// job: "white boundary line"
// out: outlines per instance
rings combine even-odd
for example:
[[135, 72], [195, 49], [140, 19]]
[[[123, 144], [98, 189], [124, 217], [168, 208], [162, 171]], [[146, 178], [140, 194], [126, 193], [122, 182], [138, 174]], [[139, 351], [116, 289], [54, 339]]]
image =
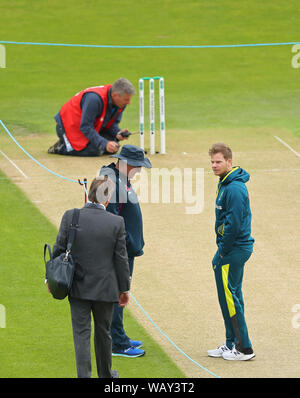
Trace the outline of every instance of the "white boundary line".
[[300, 154], [296, 151], [289, 145], [287, 143], [277, 136], [274, 136], [274, 138], [278, 140], [280, 142], [290, 150], [297, 156], [300, 158]]
[[14, 167], [18, 170], [20, 174], [22, 174], [24, 178], [28, 179], [29, 177], [14, 163], [1, 149], [0, 152]]

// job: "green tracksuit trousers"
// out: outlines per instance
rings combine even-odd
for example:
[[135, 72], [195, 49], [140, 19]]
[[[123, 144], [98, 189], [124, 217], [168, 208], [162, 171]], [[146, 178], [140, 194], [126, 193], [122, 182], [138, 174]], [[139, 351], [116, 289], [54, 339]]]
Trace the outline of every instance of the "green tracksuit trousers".
[[242, 283], [245, 263], [250, 257], [253, 252], [244, 249], [234, 248], [230, 253], [222, 258], [220, 257], [218, 251], [215, 255], [212, 262], [214, 270], [219, 302], [225, 324], [226, 336], [226, 345], [231, 350], [234, 343], [237, 349], [237, 350], [242, 352], [246, 349], [252, 347], [248, 334], [248, 331], [244, 314], [244, 304], [242, 292]]

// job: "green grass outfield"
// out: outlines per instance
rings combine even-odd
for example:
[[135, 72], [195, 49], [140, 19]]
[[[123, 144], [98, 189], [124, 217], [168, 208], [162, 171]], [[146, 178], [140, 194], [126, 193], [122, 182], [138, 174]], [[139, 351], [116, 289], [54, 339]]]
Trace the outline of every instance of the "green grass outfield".
[[[56, 238], [57, 230], [25, 196], [25, 195], [0, 172], [0, 193], [1, 201], [0, 224], [0, 251], [1, 255], [0, 276], [0, 302], [6, 309], [6, 328], [0, 328], [0, 378], [47, 378], [76, 377], [76, 370], [70, 314], [68, 300], [54, 300], [47, 290], [44, 283], [45, 268], [43, 257], [43, 244], [47, 242], [53, 245]], [[155, 378], [184, 377], [184, 375], [150, 336], [133, 318], [130, 314], [130, 310], [126, 309], [124, 313], [127, 332], [131, 335], [143, 340], [146, 351], [146, 356], [133, 360], [122, 358], [113, 358], [113, 368], [118, 370], [122, 378], [126, 377], [131, 378], [140, 377]], [[97, 377], [96, 365], [93, 354], [93, 376]], [[131, 305], [135, 305], [132, 299]]]
[[[292, 69], [292, 46], [210, 49], [117, 49], [48, 47], [7, 44], [6, 48], [6, 69], [0, 69], [0, 99], [1, 119], [11, 127], [25, 127], [31, 132], [42, 132], [55, 134], [53, 117], [64, 102], [81, 89], [94, 85], [109, 83], [121, 76], [129, 78], [137, 87], [138, 77], [161, 75], [165, 77], [166, 93], [166, 120], [167, 132], [174, 129], [191, 129], [218, 127], [257, 127], [264, 126], [286, 128], [300, 136], [299, 118], [300, 100], [299, 93], [300, 69]], [[54, 0], [50, 1], [2, 0], [0, 6], [0, 40], [36, 42], [126, 45], [208, 45], [254, 43], [269, 43], [299, 41], [299, 17], [300, 5], [298, 0], [254, 0], [250, 1], [230, 0], [150, 0], [104, 1]], [[123, 124], [135, 131], [138, 127], [138, 95], [124, 113]], [[169, 132], [168, 139], [173, 139]]]

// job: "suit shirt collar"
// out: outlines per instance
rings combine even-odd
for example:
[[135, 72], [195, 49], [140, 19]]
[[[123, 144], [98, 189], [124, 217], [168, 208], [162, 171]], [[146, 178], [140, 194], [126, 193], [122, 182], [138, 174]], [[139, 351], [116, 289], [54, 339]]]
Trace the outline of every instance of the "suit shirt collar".
[[87, 207], [94, 207], [104, 210], [106, 210], [106, 208], [103, 204], [99, 203], [91, 202], [92, 201], [87, 201], [86, 205], [84, 206]]

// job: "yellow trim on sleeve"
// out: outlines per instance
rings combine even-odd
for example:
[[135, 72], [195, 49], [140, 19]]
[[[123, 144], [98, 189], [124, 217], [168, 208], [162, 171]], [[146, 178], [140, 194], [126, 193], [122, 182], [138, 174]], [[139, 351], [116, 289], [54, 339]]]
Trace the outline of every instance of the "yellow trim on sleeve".
[[228, 276], [230, 263], [222, 266], [222, 278], [225, 295], [225, 296], [230, 317], [232, 317], [236, 314], [236, 310], [234, 305], [234, 301], [231, 293], [228, 287]]

